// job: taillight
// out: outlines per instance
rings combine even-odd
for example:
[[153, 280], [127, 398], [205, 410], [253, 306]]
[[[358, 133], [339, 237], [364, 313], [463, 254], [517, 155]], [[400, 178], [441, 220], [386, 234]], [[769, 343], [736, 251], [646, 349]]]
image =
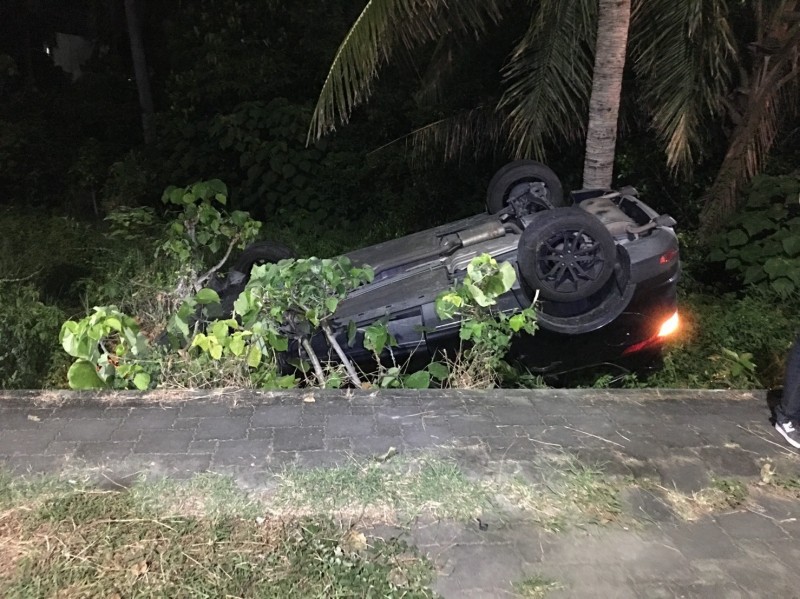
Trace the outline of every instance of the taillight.
[[677, 257], [678, 253], [678, 249], [672, 249], [663, 253], [659, 258], [659, 264], [662, 265], [667, 264], [672, 261]]
[[622, 355], [629, 355], [645, 349], [662, 341], [666, 337], [674, 333], [679, 327], [679, 316], [677, 310], [672, 315], [661, 323], [657, 334], [646, 340], [628, 347], [624, 350]]
[[679, 316], [676, 310], [672, 316], [671, 316], [661, 324], [657, 337], [663, 338], [672, 334], [679, 328]]

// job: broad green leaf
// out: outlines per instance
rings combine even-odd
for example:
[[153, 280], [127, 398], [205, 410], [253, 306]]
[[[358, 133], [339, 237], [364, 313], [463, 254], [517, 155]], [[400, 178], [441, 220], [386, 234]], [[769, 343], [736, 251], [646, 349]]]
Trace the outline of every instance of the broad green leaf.
[[449, 375], [449, 368], [444, 364], [440, 362], [431, 362], [427, 367], [427, 369], [433, 379], [440, 381], [446, 380]]
[[229, 330], [229, 326], [227, 322], [223, 321], [214, 321], [211, 325], [209, 329], [210, 335], [214, 337], [221, 342], [223, 340], [228, 337]]
[[339, 302], [339, 300], [333, 297], [329, 297], [325, 299], [325, 306], [330, 313], [335, 312]]
[[784, 250], [788, 256], [792, 257], [796, 257], [800, 252], [800, 235], [795, 235], [783, 239], [782, 244]]
[[765, 231], [773, 231], [777, 228], [775, 224], [771, 219], [760, 213], [751, 213], [741, 221], [741, 225], [746, 231], [749, 237], [751, 238]]
[[477, 304], [482, 307], [486, 307], [496, 304], [495, 300], [486, 296], [474, 283], [465, 282], [464, 286], [468, 293]]
[[794, 283], [789, 279], [785, 277], [781, 277], [771, 281], [770, 286], [778, 293], [783, 295], [787, 295], [795, 291], [796, 287]]
[[73, 389], [95, 389], [107, 387], [100, 378], [97, 373], [95, 366], [91, 363], [85, 360], [79, 360], [72, 364], [68, 371], [67, 376], [69, 386]]
[[754, 284], [759, 282], [767, 278], [767, 275], [761, 265], [756, 264], [748, 267], [745, 272], [743, 280], [744, 284]]
[[231, 338], [228, 346], [231, 352], [235, 356], [241, 356], [244, 352], [245, 346], [245, 342], [243, 336], [239, 333]]
[[406, 376], [403, 381], [404, 387], [412, 389], [425, 389], [429, 388], [431, 376], [429, 372], [425, 370], [421, 370]]
[[252, 345], [248, 353], [247, 358], [247, 363], [250, 368], [258, 368], [261, 362], [262, 358], [262, 352], [256, 345]]
[[215, 360], [221, 359], [223, 351], [223, 347], [217, 343], [211, 343], [209, 353], [211, 357]]
[[288, 351], [288, 338], [278, 335], [271, 331], [270, 330], [268, 337], [269, 345], [275, 350], [279, 352]]
[[140, 372], [135, 375], [133, 379], [133, 383], [136, 388], [140, 390], [145, 390], [149, 387], [151, 378], [149, 374], [144, 372]]
[[220, 303], [220, 299], [218, 293], [212, 289], [208, 288], [203, 288], [197, 292], [194, 298], [197, 303], [202, 305], [214, 303]]
[[515, 314], [509, 318], [508, 323], [509, 327], [513, 332], [518, 332], [524, 327], [526, 323], [526, 317], [522, 314]]
[[744, 245], [749, 241], [749, 237], [743, 230], [739, 229], [735, 229], [727, 234], [727, 240], [728, 244], [732, 247], [736, 247]]
[[198, 347], [204, 351], [209, 351], [209, 340], [207, 336], [202, 333], [198, 333], [194, 338], [191, 343], [190, 347]]

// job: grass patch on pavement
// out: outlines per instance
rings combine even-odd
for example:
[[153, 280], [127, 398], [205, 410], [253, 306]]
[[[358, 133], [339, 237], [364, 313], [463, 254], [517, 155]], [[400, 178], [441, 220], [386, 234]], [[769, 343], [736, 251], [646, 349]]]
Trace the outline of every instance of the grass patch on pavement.
[[559, 582], [539, 575], [535, 575], [513, 584], [514, 588], [517, 595], [525, 599], [544, 599], [549, 592], [563, 588]]
[[539, 482], [531, 482], [519, 476], [495, 483], [495, 494], [499, 501], [526, 513], [545, 529], [556, 532], [575, 526], [594, 524], [604, 525], [620, 521], [624, 517], [619, 495], [627, 482], [607, 475], [598, 468], [584, 464], [571, 456], [565, 455], [543, 457], [536, 464]]
[[36, 597], [100, 597], [107, 598], [206, 597], [299, 598], [372, 596], [381, 597], [434, 597], [428, 586], [433, 569], [402, 542], [370, 541], [355, 528], [344, 528], [330, 517], [288, 518], [268, 514], [223, 477], [202, 476], [185, 484], [141, 482], [124, 491], [89, 490], [75, 485], [42, 481], [37, 484], [7, 482], [0, 483], [0, 596], [9, 599]]
[[484, 484], [469, 479], [454, 462], [432, 457], [413, 459], [397, 457], [385, 462], [358, 462], [334, 468], [289, 468], [280, 475], [278, 487], [270, 502], [281, 510], [301, 514], [332, 514], [340, 518], [364, 518], [390, 522], [406, 518], [410, 519], [422, 514], [441, 519], [466, 519], [476, 516], [488, 502], [489, 494]]

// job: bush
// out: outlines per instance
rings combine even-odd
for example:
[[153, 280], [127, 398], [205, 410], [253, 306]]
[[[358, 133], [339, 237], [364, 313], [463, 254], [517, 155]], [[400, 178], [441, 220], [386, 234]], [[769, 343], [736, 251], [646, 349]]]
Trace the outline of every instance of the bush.
[[66, 315], [58, 308], [41, 302], [38, 290], [29, 283], [22, 284], [0, 283], [0, 388], [38, 388], [48, 385], [50, 372], [65, 364], [66, 360], [59, 348], [57, 340], [59, 328]]
[[683, 297], [681, 301], [682, 335], [665, 353], [663, 370], [652, 375], [647, 382], [649, 386], [702, 388], [754, 388], [779, 386], [782, 380], [784, 360], [800, 320], [800, 298], [794, 297], [788, 301], [766, 291], [753, 288], [742, 296], [732, 293], [721, 295], [697, 293]]
[[713, 262], [724, 262], [725, 269], [735, 276], [744, 285], [755, 285], [768, 288], [784, 297], [800, 291], [800, 206], [800, 176], [769, 176], [763, 175], [754, 178], [744, 209], [731, 221], [726, 231], [712, 240], [708, 259]]

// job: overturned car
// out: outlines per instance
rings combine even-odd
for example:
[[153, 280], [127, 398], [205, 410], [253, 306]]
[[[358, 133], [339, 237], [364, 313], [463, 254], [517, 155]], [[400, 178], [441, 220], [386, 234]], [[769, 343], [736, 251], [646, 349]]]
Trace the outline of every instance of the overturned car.
[[[478, 255], [489, 254], [500, 262], [510, 262], [517, 272], [517, 283], [499, 299], [497, 309], [510, 313], [528, 307], [536, 298], [539, 329], [534, 336], [522, 335], [514, 340], [509, 358], [520, 361], [537, 373], [559, 373], [605, 363], [638, 365], [649, 361], [659, 353], [663, 341], [678, 327], [676, 288], [680, 273], [679, 250], [672, 217], [658, 214], [641, 200], [634, 188], [577, 190], [565, 196], [559, 178], [546, 166], [528, 159], [511, 163], [500, 169], [488, 184], [486, 213], [347, 253], [354, 265], [370, 265], [375, 280], [353, 291], [336, 307], [332, 327], [350, 359], [357, 363], [368, 363], [372, 357], [359, 342], [350, 347], [346, 342], [348, 324], [355, 323], [360, 330], [382, 319], [399, 345], [393, 349], [395, 359], [424, 362], [458, 346], [459, 321], [438, 318], [434, 299], [464, 277], [468, 263]], [[276, 244], [263, 242], [251, 245], [240, 255], [221, 290], [230, 303], [244, 287], [253, 265], [291, 257], [289, 250]], [[315, 352], [330, 354], [324, 335], [312, 339]]]

